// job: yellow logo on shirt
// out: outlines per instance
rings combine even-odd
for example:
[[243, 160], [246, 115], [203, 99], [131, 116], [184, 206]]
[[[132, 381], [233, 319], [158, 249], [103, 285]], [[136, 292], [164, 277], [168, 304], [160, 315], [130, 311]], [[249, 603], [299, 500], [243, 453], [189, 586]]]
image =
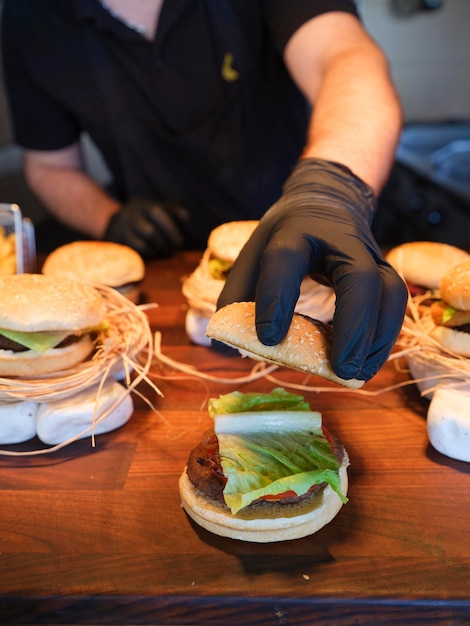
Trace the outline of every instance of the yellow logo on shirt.
[[233, 82], [239, 78], [239, 72], [233, 68], [233, 62], [234, 58], [232, 53], [226, 51], [223, 61], [221, 71], [222, 78], [228, 82]]

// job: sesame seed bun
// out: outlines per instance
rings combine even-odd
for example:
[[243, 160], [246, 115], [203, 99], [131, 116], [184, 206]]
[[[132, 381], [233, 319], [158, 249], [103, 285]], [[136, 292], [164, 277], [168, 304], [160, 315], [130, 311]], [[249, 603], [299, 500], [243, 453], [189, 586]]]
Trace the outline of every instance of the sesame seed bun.
[[457, 247], [447, 244], [436, 242], [418, 241], [403, 244], [391, 249], [385, 257], [387, 261], [408, 284], [425, 287], [431, 289], [437, 288], [441, 279], [447, 271], [455, 265], [466, 260], [470, 260], [470, 255], [465, 251]]
[[440, 282], [439, 287], [440, 294], [442, 299], [454, 308], [462, 311], [466, 311], [470, 310], [470, 259], [453, 267], [443, 276]]
[[[209, 236], [207, 246], [199, 263], [193, 272], [185, 277], [182, 284], [182, 291], [188, 303], [185, 326], [188, 337], [195, 344], [206, 346], [210, 346], [210, 341], [206, 335], [206, 328], [210, 318], [216, 310], [217, 302], [225, 284], [225, 277], [223, 273], [219, 276], [214, 275], [210, 264], [216, 258], [229, 266], [223, 271], [228, 272], [246, 243], [259, 223], [257, 220], [225, 222], [212, 230]], [[321, 284], [306, 276], [302, 281], [298, 300], [295, 308], [296, 312], [310, 316], [325, 322], [331, 321], [334, 313], [336, 297], [332, 287]]]
[[133, 302], [137, 302], [140, 296], [141, 284], [145, 274], [145, 267], [143, 259], [135, 250], [125, 245], [112, 242], [98, 241], [76, 241], [57, 248], [46, 258], [42, 270], [43, 274], [63, 278], [73, 279], [82, 282], [115, 288]]
[[91, 286], [80, 283], [76, 281], [37, 274], [17, 274], [0, 277], [0, 328], [25, 332], [70, 330], [74, 331], [96, 326], [102, 321], [105, 314], [105, 303], [100, 293]]
[[328, 325], [296, 312], [286, 336], [279, 344], [272, 346], [267, 346], [261, 343], [257, 336], [255, 324], [255, 302], [238, 302], [226, 306], [215, 312], [208, 324], [206, 333], [208, 337], [222, 342], [239, 350], [241, 354], [255, 359], [274, 363], [319, 376], [352, 389], [356, 389], [362, 386], [365, 382], [355, 379], [346, 380], [337, 376], [332, 369], [330, 362], [331, 338], [331, 329]]

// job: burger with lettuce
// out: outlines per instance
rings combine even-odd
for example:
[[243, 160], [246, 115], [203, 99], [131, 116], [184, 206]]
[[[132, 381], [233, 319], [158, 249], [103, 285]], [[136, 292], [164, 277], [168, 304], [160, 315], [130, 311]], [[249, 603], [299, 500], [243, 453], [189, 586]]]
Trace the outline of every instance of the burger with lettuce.
[[214, 534], [235, 539], [262, 543], [296, 539], [315, 533], [332, 520], [347, 501], [347, 469], [349, 461], [345, 448], [325, 427], [320, 413], [312, 411], [302, 396], [277, 388], [270, 393], [264, 394], [234, 392], [209, 400], [208, 410], [213, 420], [213, 428], [206, 432], [198, 446], [191, 451], [187, 465], [179, 480], [180, 496], [184, 510], [198, 524]]
[[[210, 346], [210, 341], [206, 335], [206, 330], [209, 320], [216, 310], [218, 299], [221, 293], [228, 275], [240, 252], [258, 225], [258, 220], [243, 220], [223, 223], [211, 231], [207, 242], [207, 246], [198, 265], [192, 273], [185, 277], [182, 286], [182, 291], [187, 301], [188, 305], [185, 321], [185, 327], [187, 335], [192, 342], [199, 345]], [[330, 322], [334, 314], [335, 302], [335, 294], [331, 287], [320, 284], [306, 276], [302, 282], [299, 298], [295, 310], [325, 322]]]
[[435, 325], [431, 332], [431, 336], [446, 349], [464, 357], [470, 357], [470, 259], [452, 267], [441, 279], [439, 285], [439, 299], [431, 305], [430, 312]]
[[0, 277], [0, 377], [34, 377], [53, 373], [74, 367], [89, 357], [94, 350], [97, 331], [103, 326], [106, 309], [104, 300], [99, 291], [91, 286], [63, 278], [56, 278], [39, 274], [17, 274]]

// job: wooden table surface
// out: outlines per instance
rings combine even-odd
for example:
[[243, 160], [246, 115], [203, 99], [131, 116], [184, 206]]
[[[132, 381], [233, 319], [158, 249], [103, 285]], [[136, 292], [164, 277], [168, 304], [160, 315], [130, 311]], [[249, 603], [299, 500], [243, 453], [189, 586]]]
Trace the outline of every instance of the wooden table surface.
[[[269, 544], [253, 544], [217, 537], [195, 526], [181, 509], [177, 483], [189, 452], [210, 420], [203, 406], [208, 397], [239, 389], [243, 391], [269, 390], [276, 385], [267, 379], [236, 385], [189, 378], [154, 379], [165, 396], [160, 399], [152, 388], [144, 384], [140, 388], [156, 406], [158, 414], [135, 396], [135, 411], [130, 421], [119, 430], [97, 437], [95, 448], [87, 438], [53, 454], [36, 457], [0, 457], [0, 624], [241, 624], [245, 625], [358, 624], [470, 624], [470, 465], [445, 458], [430, 447], [426, 433], [427, 401], [421, 398], [414, 384], [382, 392], [388, 386], [409, 379], [390, 362], [363, 388], [377, 395], [335, 391], [319, 379], [310, 379], [308, 384], [326, 387], [325, 391], [303, 393], [313, 408], [322, 412], [327, 426], [341, 438], [351, 457], [349, 499], [336, 518], [316, 535], [294, 541]], [[253, 361], [220, 355], [207, 348], [191, 345], [184, 332], [185, 301], [181, 293], [181, 277], [195, 267], [199, 254], [184, 253], [172, 259], [149, 264], [143, 291], [147, 300], [160, 306], [148, 312], [152, 328], [161, 331], [163, 354], [216, 376], [238, 377], [250, 372]], [[275, 376], [290, 383], [306, 383], [302, 374], [280, 368]], [[152, 369], [155, 374], [170, 373], [156, 362]], [[35, 445], [34, 441], [13, 447], [21, 450]]]

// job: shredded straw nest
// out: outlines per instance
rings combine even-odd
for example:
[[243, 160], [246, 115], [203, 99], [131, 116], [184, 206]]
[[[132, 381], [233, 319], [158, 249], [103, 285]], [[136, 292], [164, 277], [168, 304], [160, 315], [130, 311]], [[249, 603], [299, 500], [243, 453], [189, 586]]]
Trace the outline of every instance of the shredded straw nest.
[[[153, 338], [145, 312], [146, 308], [158, 306], [156, 304], [137, 306], [116, 290], [109, 287], [94, 285], [104, 298], [106, 310], [105, 323], [96, 338], [94, 352], [91, 358], [73, 368], [52, 374], [33, 378], [0, 378], [0, 402], [4, 403], [28, 400], [42, 403], [65, 399], [96, 385], [99, 393], [101, 388], [109, 377], [119, 376], [125, 384], [123, 395], [117, 402], [121, 402], [124, 396], [134, 392], [143, 397], [135, 388], [144, 380], [161, 396], [160, 390], [149, 380], [148, 373], [153, 359]], [[56, 450], [75, 441], [85, 434], [85, 431], [67, 441], [47, 449], [25, 452], [17, 452], [0, 450], [0, 454], [38, 454]], [[115, 408], [114, 404], [87, 429], [93, 435], [94, 426], [101, 421]]]
[[451, 384], [455, 386], [466, 386], [470, 384], [470, 359], [447, 349], [433, 338], [430, 334], [435, 326], [430, 313], [429, 300], [438, 298], [436, 293], [428, 292], [420, 296], [409, 297], [407, 311], [397, 345], [402, 350], [393, 354], [390, 358], [406, 357], [413, 377], [424, 395], [431, 395], [440, 384]]

